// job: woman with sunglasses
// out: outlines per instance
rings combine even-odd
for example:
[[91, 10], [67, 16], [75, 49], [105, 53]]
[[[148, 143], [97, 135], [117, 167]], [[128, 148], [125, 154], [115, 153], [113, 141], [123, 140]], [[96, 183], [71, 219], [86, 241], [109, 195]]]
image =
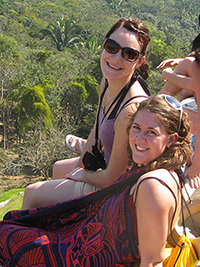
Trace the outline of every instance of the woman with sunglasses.
[[5, 215], [4, 221], [0, 222], [0, 266], [36, 266], [91, 267], [132, 266], [136, 260], [140, 258], [140, 267], [154, 266], [161, 267], [165, 256], [165, 247], [167, 238], [175, 224], [180, 212], [181, 198], [178, 187], [183, 181], [181, 175], [174, 171], [183, 165], [191, 154], [189, 121], [179, 102], [171, 96], [162, 95], [150, 97], [142, 102], [135, 114], [130, 115], [130, 123], [128, 127], [129, 139], [128, 153], [132, 168], [119, 178], [111, 186], [71, 201], [25, 211], [12, 211]]
[[116, 24], [114, 24], [107, 34], [104, 42], [100, 61], [103, 77], [100, 87], [100, 92], [98, 124], [99, 129], [98, 133], [99, 143], [99, 150], [104, 150], [105, 161], [107, 166], [106, 169], [97, 169], [99, 171], [85, 170], [82, 159], [86, 151], [92, 152], [92, 148], [95, 144], [95, 137], [96, 123], [88, 138], [81, 157], [63, 160], [55, 162], [53, 168], [53, 180], [45, 182], [41, 182], [28, 186], [25, 192], [22, 209], [64, 201], [108, 186], [117, 179], [120, 174], [124, 173], [128, 166], [128, 156], [125, 148], [128, 138], [126, 128], [129, 121], [127, 115], [134, 110], [136, 110], [137, 104], [146, 98], [150, 95], [146, 84], [144, 80], [139, 74], [140, 74], [146, 79], [148, 76], [148, 65], [146, 61], [146, 53], [150, 38], [148, 34], [148, 29], [145, 24], [133, 18], [120, 19]]

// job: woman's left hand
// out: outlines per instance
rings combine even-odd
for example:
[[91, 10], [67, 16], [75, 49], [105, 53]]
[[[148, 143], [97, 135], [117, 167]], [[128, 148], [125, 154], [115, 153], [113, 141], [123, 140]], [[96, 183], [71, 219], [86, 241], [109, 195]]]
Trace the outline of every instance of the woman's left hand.
[[77, 167], [77, 168], [70, 172], [71, 173], [66, 174], [66, 178], [69, 179], [75, 180], [76, 181], [85, 182], [84, 177], [84, 175], [83, 175], [85, 171], [83, 168]]

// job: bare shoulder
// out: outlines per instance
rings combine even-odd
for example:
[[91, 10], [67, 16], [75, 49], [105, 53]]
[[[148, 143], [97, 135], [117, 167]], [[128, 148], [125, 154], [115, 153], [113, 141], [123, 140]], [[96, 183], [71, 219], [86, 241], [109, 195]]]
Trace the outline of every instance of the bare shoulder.
[[[138, 188], [138, 192], [137, 199], [144, 204], [145, 203], [150, 203], [159, 211], [165, 211], [171, 209], [171, 207], [174, 212], [174, 206], [175, 204], [174, 199], [174, 195], [176, 195], [176, 197], [178, 193], [176, 184], [170, 173], [167, 170], [163, 169], [158, 169], [160, 170], [151, 171], [141, 176], [136, 185], [135, 188], [139, 187]], [[133, 201], [135, 201], [136, 193], [136, 189], [134, 193], [133, 196]], [[141, 182], [140, 186], [138, 187], [138, 186], [140, 182]], [[154, 178], [152, 179], [147, 179], [149, 178]], [[132, 193], [133, 191], [135, 189], [132, 189]]]
[[140, 103], [141, 102], [146, 99], [146, 98], [145, 94], [144, 97], [137, 97], [131, 100], [130, 101], [121, 111], [118, 116], [115, 123], [116, 125], [119, 124], [127, 125], [130, 121], [131, 116], [136, 112], [138, 107]]
[[[160, 196], [161, 192], [168, 192], [169, 191], [168, 187], [169, 188], [174, 192], [177, 193], [177, 184], [179, 180], [178, 175], [174, 172], [169, 172], [168, 170], [164, 169], [159, 169], [151, 171], [150, 171], [146, 173], [140, 177], [137, 183], [137, 185], [142, 181], [143, 186], [145, 186], [146, 185], [149, 189], [159, 193]], [[156, 178], [154, 179], [151, 178]]]
[[175, 183], [174, 178], [175, 178], [177, 182], [178, 180], [178, 175], [173, 171], [169, 171], [165, 169], [155, 169], [157, 170], [153, 170], [146, 173], [142, 175], [139, 179], [139, 181], [147, 178], [151, 178], [150, 177], [158, 179], [163, 181], [163, 182], [167, 181], [165, 182], [174, 181]]
[[186, 65], [190, 66], [191, 64], [195, 59], [196, 58], [192, 56], [188, 56], [179, 64], [183, 65], [188, 66]]
[[116, 130], [118, 128], [122, 128], [123, 126], [123, 129], [121, 129], [126, 131], [127, 128], [130, 123], [130, 119], [132, 115], [136, 112], [138, 105], [138, 103], [131, 103], [131, 104], [123, 108], [117, 117], [117, 118], [114, 125], [114, 129]]
[[105, 77], [102, 77], [100, 85], [100, 92], [99, 90], [100, 94], [103, 92], [103, 91], [105, 87], [106, 81]]

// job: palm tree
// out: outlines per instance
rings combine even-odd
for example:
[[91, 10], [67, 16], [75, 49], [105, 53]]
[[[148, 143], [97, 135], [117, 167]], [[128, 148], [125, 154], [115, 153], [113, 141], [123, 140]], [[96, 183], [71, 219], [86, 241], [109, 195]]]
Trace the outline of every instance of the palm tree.
[[94, 54], [98, 53], [100, 50], [102, 46], [101, 47], [101, 42], [99, 42], [95, 36], [93, 37], [92, 37], [82, 42], [81, 43], [82, 46], [87, 48]]
[[51, 37], [56, 44], [57, 46], [58, 51], [62, 51], [63, 47], [69, 47], [80, 41], [82, 38], [82, 37], [80, 33], [82, 31], [75, 21], [72, 20], [67, 18], [62, 18], [58, 20], [57, 19], [56, 25], [50, 23], [46, 29], [42, 29], [41, 32], [42, 32], [44, 37], [48, 36], [52, 36]]

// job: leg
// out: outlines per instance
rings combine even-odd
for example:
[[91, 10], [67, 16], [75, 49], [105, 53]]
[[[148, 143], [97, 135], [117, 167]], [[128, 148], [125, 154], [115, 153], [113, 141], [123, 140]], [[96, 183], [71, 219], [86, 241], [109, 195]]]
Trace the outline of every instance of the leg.
[[75, 158], [68, 159], [56, 161], [53, 166], [53, 179], [65, 179], [66, 174], [67, 174], [73, 170], [78, 167], [83, 167], [80, 156]]
[[169, 81], [167, 81], [162, 88], [159, 93], [160, 94], [167, 94], [173, 96], [180, 92], [180, 91], [183, 89], [179, 87]]
[[76, 182], [72, 180], [63, 179], [57, 180], [59, 179], [55, 180], [52, 180], [44, 182], [38, 182], [34, 184], [28, 186], [25, 191], [24, 196], [22, 207], [23, 210], [28, 209], [35, 207], [44, 206], [49, 204], [53, 204], [59, 202], [66, 201], [74, 198], [74, 187]]
[[196, 130], [197, 132], [198, 120], [199, 120], [198, 117], [198, 113], [189, 109], [184, 108], [184, 110], [187, 114], [189, 118], [190, 122], [191, 132], [193, 134], [195, 134]]
[[177, 98], [180, 102], [185, 99], [189, 97], [193, 96], [193, 92], [185, 89], [182, 90], [178, 93], [178, 97]]

